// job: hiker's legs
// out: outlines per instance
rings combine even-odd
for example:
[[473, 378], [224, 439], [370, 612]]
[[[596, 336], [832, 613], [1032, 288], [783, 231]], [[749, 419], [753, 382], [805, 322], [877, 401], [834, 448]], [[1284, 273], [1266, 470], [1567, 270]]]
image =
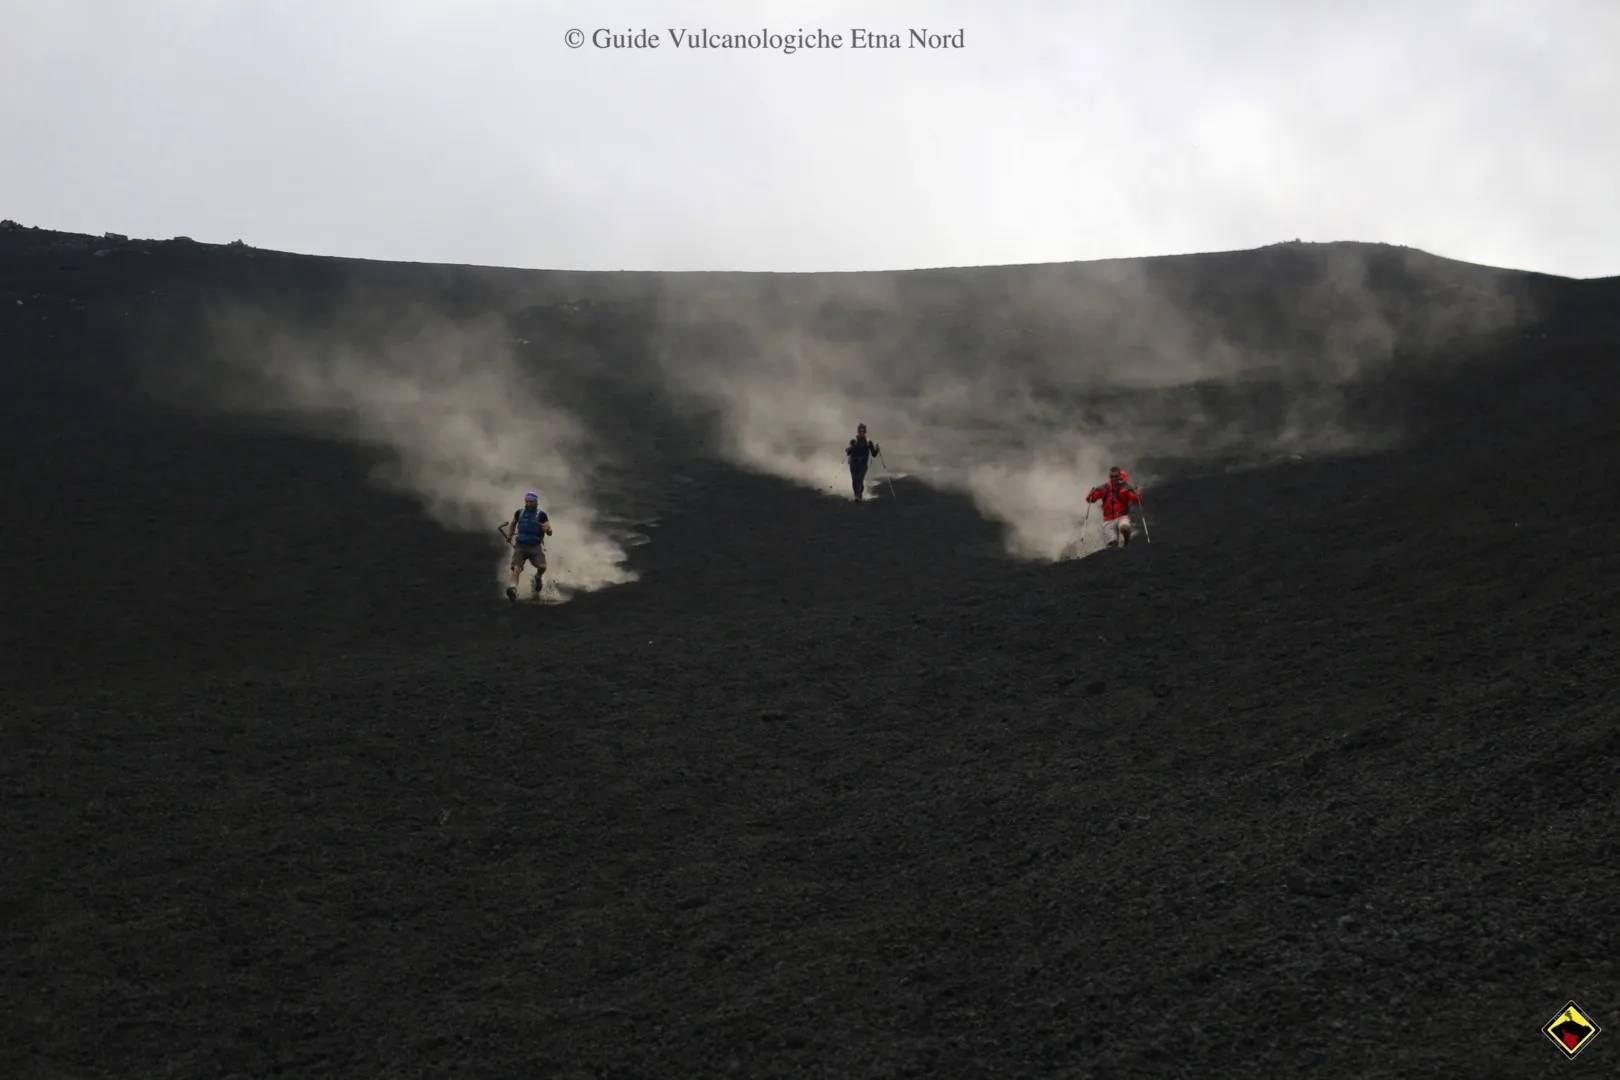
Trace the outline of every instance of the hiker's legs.
[[1106, 543], [1106, 547], [1113, 548], [1119, 546], [1121, 535], [1121, 519], [1115, 519], [1104, 522], [1101, 529], [1102, 538]]
[[1119, 519], [1119, 530], [1122, 546], [1128, 546], [1131, 541], [1132, 533], [1132, 525], [1130, 519], [1128, 517]]
[[532, 587], [538, 592], [540, 580], [544, 573], [546, 566], [543, 549], [538, 545], [518, 545], [514, 547], [510, 564], [510, 581], [509, 594], [514, 592], [520, 581], [525, 567], [531, 563], [535, 566], [537, 574]]
[[852, 487], [854, 495], [857, 499], [862, 497], [864, 490], [864, 480], [869, 464], [865, 462], [851, 464]]

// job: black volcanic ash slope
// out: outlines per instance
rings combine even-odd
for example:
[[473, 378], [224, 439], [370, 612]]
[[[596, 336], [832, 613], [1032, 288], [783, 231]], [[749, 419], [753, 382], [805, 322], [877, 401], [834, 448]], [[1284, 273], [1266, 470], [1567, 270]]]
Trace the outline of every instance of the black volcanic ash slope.
[[[353, 290], [529, 318], [525, 335], [616, 342], [620, 353], [651, 336], [656, 282], [632, 275], [592, 277], [339, 262], [187, 244], [95, 242], [25, 231], [0, 233], [0, 315], [6, 475], [0, 788], [5, 794], [1, 1056], [11, 1076], [628, 1076], [1531, 1077], [1572, 1068], [1538, 1031], [1572, 997], [1607, 1029], [1578, 1059], [1587, 1071], [1613, 1061], [1620, 1011], [1615, 650], [1618, 282], [1519, 281], [1537, 322], [1470, 343], [1449, 362], [1387, 371], [1357, 390], [1365, 409], [1399, 411], [1412, 438], [1387, 454], [1229, 472], [1192, 469], [1152, 492], [1153, 546], [1057, 566], [1014, 565], [979, 553], [997, 531], [958, 499], [907, 483], [896, 503], [829, 520], [826, 499], [713, 461], [708, 421], [655, 411], [632, 418], [624, 392], [592, 420], [690, 451], [666, 466], [692, 478], [639, 558], [645, 581], [541, 612], [489, 605], [485, 540], [446, 534], [367, 482], [365, 455], [219, 418], [186, 418], [145, 400], [138, 372], [156, 356], [183, 362], [187, 313], [219, 292], [329, 315]], [[1327, 255], [1291, 247], [1153, 263], [1194, 290], [1250, 289], [1220, 311], [1235, 326], [1287, 293], [1277, 269]], [[918, 291], [939, 280], [995, 310], [1017, 268], [901, 277]], [[599, 301], [546, 316], [543, 290]], [[1254, 334], [1300, 332], [1286, 319]]]

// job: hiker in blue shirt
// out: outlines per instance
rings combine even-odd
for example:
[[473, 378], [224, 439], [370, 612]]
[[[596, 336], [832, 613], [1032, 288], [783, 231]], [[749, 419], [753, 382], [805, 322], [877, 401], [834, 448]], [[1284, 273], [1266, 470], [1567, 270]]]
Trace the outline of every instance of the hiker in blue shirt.
[[544, 549], [545, 538], [553, 533], [547, 513], [539, 508], [537, 492], [526, 492], [523, 508], [515, 512], [507, 538], [512, 545], [513, 551], [510, 563], [511, 581], [506, 591], [507, 598], [512, 601], [517, 600], [517, 586], [525, 565], [532, 562], [536, 571], [531, 583], [531, 595], [539, 597], [547, 564]]

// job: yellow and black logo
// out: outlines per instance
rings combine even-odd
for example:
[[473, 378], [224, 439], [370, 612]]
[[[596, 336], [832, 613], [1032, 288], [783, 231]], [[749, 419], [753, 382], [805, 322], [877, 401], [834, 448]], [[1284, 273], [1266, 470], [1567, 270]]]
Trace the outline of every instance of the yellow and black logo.
[[1603, 1030], [1571, 1000], [1563, 1010], [1545, 1025], [1542, 1030], [1571, 1060], [1592, 1041]]

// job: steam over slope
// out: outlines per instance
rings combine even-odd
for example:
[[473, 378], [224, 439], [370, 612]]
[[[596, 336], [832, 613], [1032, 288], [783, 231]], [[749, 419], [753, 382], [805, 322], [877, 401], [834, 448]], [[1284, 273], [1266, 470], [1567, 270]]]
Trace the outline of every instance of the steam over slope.
[[[1397, 248], [1309, 245], [1125, 263], [823, 276], [568, 274], [356, 263], [178, 243], [100, 241], [0, 230], [0, 450], [9, 464], [0, 613], [0, 782], [8, 794], [5, 992], [28, 1006], [4, 1030], [0, 1055], [35, 1075], [422, 1074], [737, 1075], [1526, 1076], [1563, 1064], [1535, 1028], [1573, 997], [1611, 1030], [1616, 974], [1614, 655], [1617, 282], [1568, 282], [1457, 264]], [[495, 526], [531, 484], [546, 493], [569, 604], [512, 609], [497, 600]], [[1079, 511], [1075, 496], [1117, 458], [1145, 482], [1153, 546], [1052, 563]], [[899, 479], [865, 507], [842, 502], [840, 447], [857, 421], [870, 423]]]

